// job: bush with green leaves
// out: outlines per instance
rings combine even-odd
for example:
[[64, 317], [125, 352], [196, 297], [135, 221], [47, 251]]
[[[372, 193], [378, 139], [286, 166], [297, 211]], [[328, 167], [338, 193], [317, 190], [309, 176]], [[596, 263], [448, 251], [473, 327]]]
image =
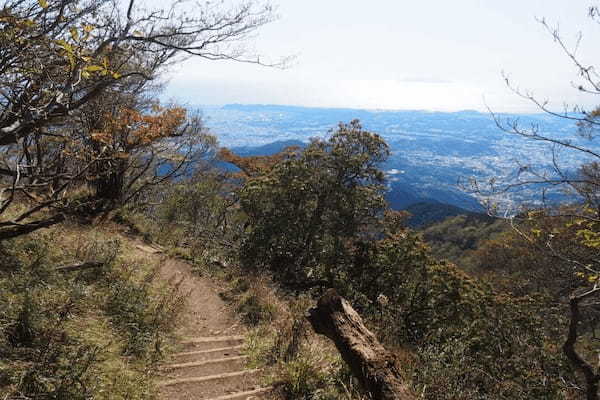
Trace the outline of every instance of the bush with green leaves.
[[340, 281], [338, 288], [345, 294], [376, 329], [379, 336], [388, 346], [400, 346], [412, 350], [416, 360], [413, 377], [413, 385], [426, 399], [529, 399], [533, 398], [562, 399], [569, 392], [568, 383], [574, 384], [576, 380], [561, 350], [561, 332], [565, 327], [565, 321], [548, 308], [544, 298], [533, 296], [517, 297], [495, 291], [491, 286], [471, 277], [452, 264], [436, 261], [418, 235], [408, 229], [400, 229], [377, 241], [366, 242], [357, 253], [356, 262], [350, 267], [347, 281]]
[[[248, 230], [241, 247], [240, 263], [245, 268], [272, 273], [276, 281], [292, 291], [316, 294], [324, 287], [332, 287], [349, 300], [388, 346], [409, 348], [415, 354], [412, 381], [415, 389], [428, 399], [473, 398], [500, 399], [563, 398], [569, 390], [566, 386], [576, 382], [561, 352], [559, 329], [564, 328], [564, 322], [553, 313], [543, 319], [546, 302], [535, 296], [513, 296], [495, 291], [492, 286], [471, 277], [452, 264], [435, 260], [420, 235], [405, 227], [406, 214], [386, 210], [383, 195], [384, 177], [379, 165], [388, 155], [387, 145], [380, 137], [363, 129], [356, 120], [348, 125], [343, 124], [326, 140], [314, 140], [304, 151], [290, 153], [264, 173], [250, 177], [240, 192], [241, 207], [248, 216]], [[310, 366], [300, 361], [289, 366], [290, 391], [301, 398], [307, 387], [293, 384], [293, 377], [309, 374]], [[433, 386], [443, 381], [453, 390], [433, 390]]]
[[377, 226], [385, 207], [384, 194], [384, 174], [378, 166], [388, 158], [389, 150], [384, 140], [377, 134], [364, 130], [358, 121], [354, 120], [348, 124], [341, 123], [328, 139], [313, 139], [309, 146], [301, 152], [291, 152], [266, 173], [249, 179], [239, 193], [241, 207], [248, 217], [248, 230], [241, 246], [241, 258], [243, 266], [257, 270], [271, 270], [278, 278], [279, 282], [292, 288], [305, 288], [318, 285], [328, 285], [333, 281], [339, 261], [347, 255], [349, 243], [358, 238], [371, 237], [377, 234]]
[[243, 322], [252, 326], [257, 325], [262, 322], [268, 322], [272, 320], [276, 311], [272, 305], [263, 301], [257, 294], [251, 291], [244, 294], [239, 297], [236, 302], [236, 311], [240, 316]]

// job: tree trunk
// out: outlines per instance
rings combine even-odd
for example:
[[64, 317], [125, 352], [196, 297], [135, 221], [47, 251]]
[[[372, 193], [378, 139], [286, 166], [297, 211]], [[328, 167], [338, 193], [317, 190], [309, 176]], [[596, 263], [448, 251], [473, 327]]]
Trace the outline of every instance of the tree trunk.
[[329, 289], [320, 299], [316, 308], [310, 309], [307, 317], [316, 332], [324, 335], [332, 340], [353, 373], [365, 390], [369, 392], [374, 400], [412, 400], [417, 399], [404, 383], [397, 367], [393, 355], [382, 346], [373, 333], [366, 328], [361, 318], [348, 302], [338, 295], [334, 289]]

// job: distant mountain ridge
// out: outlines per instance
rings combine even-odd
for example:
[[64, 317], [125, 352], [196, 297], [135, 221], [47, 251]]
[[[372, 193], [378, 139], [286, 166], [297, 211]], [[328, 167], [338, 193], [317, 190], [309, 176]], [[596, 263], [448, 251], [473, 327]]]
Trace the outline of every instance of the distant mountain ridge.
[[[252, 104], [231, 103], [219, 107], [224, 110], [251, 111], [249, 112], [262, 111], [289, 112], [311, 113], [317, 111], [322, 112], [359, 113], [414, 113], [447, 114], [468, 115], [472, 116], [481, 115], [487, 116], [488, 114], [475, 110], [469, 109], [454, 111], [444, 111], [409, 109], [396, 110], [392, 109], [367, 109], [339, 107], [316, 107], [292, 105], [262, 104]], [[528, 114], [519, 114], [525, 116], [537, 116], [544, 117], [546, 114], [538, 113], [530, 113]]]

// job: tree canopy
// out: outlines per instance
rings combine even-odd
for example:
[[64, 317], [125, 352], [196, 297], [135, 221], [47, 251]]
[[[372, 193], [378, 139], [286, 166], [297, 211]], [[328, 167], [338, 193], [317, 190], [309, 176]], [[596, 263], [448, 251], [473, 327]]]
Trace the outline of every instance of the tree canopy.
[[[178, 1], [156, 7], [140, 1], [86, 0], [7, 0], [0, 11], [0, 171], [4, 178], [0, 200], [0, 238], [13, 237], [60, 221], [81, 202], [68, 201], [66, 194], [85, 185], [91, 186], [98, 198], [111, 201], [115, 205], [132, 199], [142, 186], [159, 182], [189, 166], [193, 157], [206, 152], [215, 141], [208, 138], [199, 118], [176, 106], [161, 107], [154, 99], [164, 72], [174, 63], [193, 55], [208, 60], [228, 60], [269, 65], [282, 65], [262, 61], [245, 46], [252, 33], [275, 17], [271, 5], [250, 0], [234, 4], [218, 3], [189, 3]], [[12, 206], [16, 196], [25, 199], [32, 205], [23, 211]]]
[[375, 235], [378, 231], [373, 227], [378, 224], [384, 209], [384, 174], [378, 167], [389, 155], [388, 146], [379, 135], [366, 131], [356, 119], [348, 124], [341, 123], [328, 139], [314, 139], [304, 151], [289, 154], [266, 174], [249, 179], [240, 192], [241, 207], [248, 216], [249, 232], [242, 246], [243, 259], [249, 266], [270, 268], [286, 282], [305, 285], [331, 283], [336, 279], [336, 269], [354, 239]]

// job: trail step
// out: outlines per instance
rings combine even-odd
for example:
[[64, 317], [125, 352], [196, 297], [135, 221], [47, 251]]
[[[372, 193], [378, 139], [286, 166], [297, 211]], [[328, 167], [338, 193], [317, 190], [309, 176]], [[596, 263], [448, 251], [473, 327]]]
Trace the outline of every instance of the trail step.
[[217, 359], [200, 361], [183, 363], [173, 364], [166, 365], [161, 368], [167, 370], [179, 369], [184, 368], [204, 366], [210, 364], [214, 364], [239, 361], [247, 359], [247, 356], [237, 356], [233, 357], [230, 357]]
[[179, 343], [182, 352], [183, 351], [210, 350], [215, 348], [219, 348], [235, 346], [243, 344], [244, 340], [244, 336], [217, 336], [215, 337], [208, 337], [188, 338], [182, 339]]
[[233, 346], [213, 349], [203, 350], [192, 351], [186, 352], [174, 353], [173, 356], [174, 357], [190, 356], [207, 354], [212, 353], [230, 351], [234, 351], [243, 349], [244, 345], [240, 345], [236, 346]]
[[244, 336], [214, 336], [210, 337], [191, 337], [185, 338], [179, 343], [184, 344], [190, 344], [211, 343], [227, 341], [242, 341], [245, 339]]
[[240, 345], [238, 346], [222, 347], [206, 350], [195, 350], [173, 354], [170, 358], [170, 363], [177, 364], [215, 359], [220, 359], [222, 358], [239, 356], [243, 355], [244, 345]]
[[200, 383], [227, 378], [242, 377], [256, 374], [261, 371], [258, 369], [254, 369], [250, 370], [247, 370], [236, 372], [225, 373], [213, 375], [198, 377], [183, 378], [175, 379], [168, 380], [157, 383], [159, 387], [171, 386], [180, 384], [195, 383]]
[[137, 244], [136, 247], [138, 249], [150, 254], [159, 254], [164, 252], [163, 249], [158, 248], [158, 246], [154, 245], [150, 246], [150, 245], [141, 244]]
[[[245, 371], [246, 357], [230, 357], [228, 358], [222, 358], [211, 360], [204, 360], [192, 359], [187, 362], [177, 364], [167, 365], [161, 368], [162, 380], [189, 378]], [[230, 380], [235, 378], [227, 378]]]
[[267, 393], [273, 390], [273, 387], [264, 387], [266, 388], [261, 388], [253, 390], [235, 393], [227, 395], [217, 397], [207, 400], [246, 400], [250, 396], [252, 396]]

